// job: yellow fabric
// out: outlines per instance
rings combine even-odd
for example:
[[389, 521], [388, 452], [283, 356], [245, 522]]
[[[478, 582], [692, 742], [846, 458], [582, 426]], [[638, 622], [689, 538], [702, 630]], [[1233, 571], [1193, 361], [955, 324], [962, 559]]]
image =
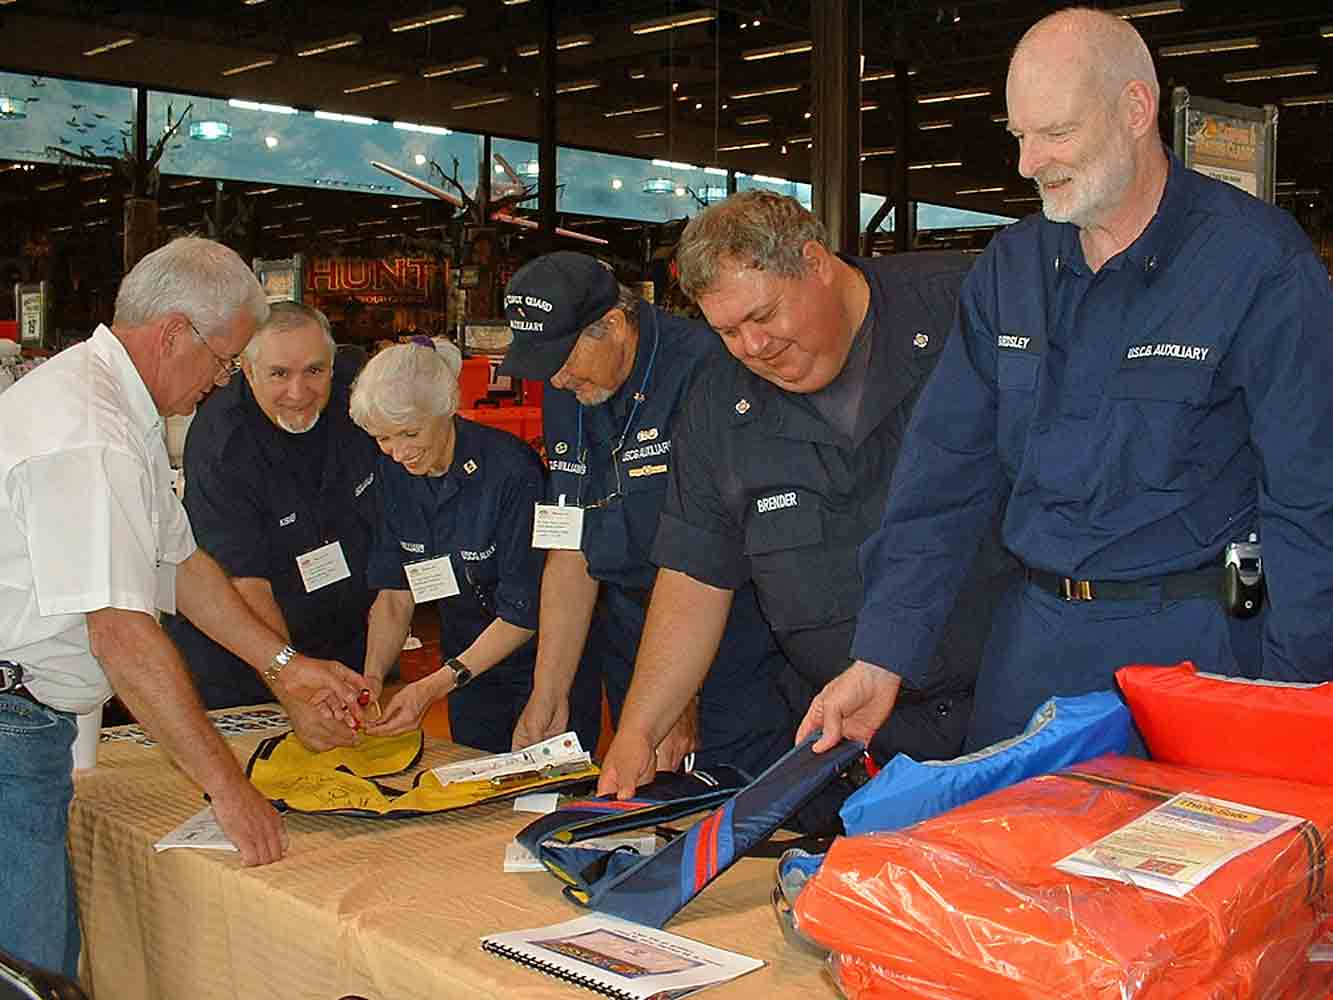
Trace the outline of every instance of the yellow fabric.
[[248, 766], [251, 781], [268, 799], [291, 810], [308, 813], [333, 813], [394, 818], [447, 811], [596, 778], [600, 770], [594, 765], [575, 773], [510, 782], [499, 788], [487, 779], [441, 785], [431, 770], [420, 772], [409, 790], [396, 789], [368, 780], [404, 771], [420, 760], [423, 734], [419, 731], [392, 737], [363, 737], [356, 746], [315, 753], [303, 747], [292, 732], [260, 742]]

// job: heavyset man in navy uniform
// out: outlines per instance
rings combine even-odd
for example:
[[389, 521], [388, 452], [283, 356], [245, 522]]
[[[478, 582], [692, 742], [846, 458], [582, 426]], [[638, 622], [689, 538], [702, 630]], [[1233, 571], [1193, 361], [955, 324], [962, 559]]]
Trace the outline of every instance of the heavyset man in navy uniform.
[[[853, 649], [858, 661], [819, 695], [802, 729], [824, 728], [823, 744], [875, 730], [893, 707], [896, 691], [926, 673], [937, 624], [948, 613], [967, 548], [1005, 498], [1004, 543], [1028, 566], [1028, 583], [1005, 597], [984, 663], [969, 744], [976, 747], [1016, 733], [1033, 708], [1049, 696], [1109, 688], [1119, 665], [1192, 660], [1202, 669], [1282, 680], [1321, 681], [1333, 678], [1333, 395], [1333, 300], [1327, 272], [1291, 217], [1227, 185], [1187, 169], [1161, 145], [1157, 129], [1159, 91], [1149, 51], [1129, 23], [1102, 13], [1078, 8], [1051, 15], [1027, 32], [1012, 57], [1007, 86], [1009, 129], [1019, 141], [1020, 173], [1037, 181], [1044, 211], [998, 234], [964, 286], [959, 326], [915, 414], [881, 529], [863, 550], [868, 590]], [[1255, 533], [1267, 579], [1267, 611], [1246, 619], [1243, 599], [1224, 609], [1225, 559]]]
[[[674, 439], [681, 404], [694, 376], [725, 358], [707, 327], [663, 312], [619, 284], [608, 267], [588, 255], [560, 251], [532, 261], [511, 278], [504, 300], [514, 339], [500, 372], [550, 381], [543, 399], [544, 432], [550, 464], [549, 506], [539, 513], [539, 521], [560, 526], [551, 537], [543, 584], [534, 693], [515, 731], [514, 746], [526, 745], [562, 730], [567, 693], [586, 643], [602, 670], [614, 719], [618, 719], [628, 689], [656, 571], [649, 555], [675, 457]], [[686, 752], [695, 751], [697, 764], [727, 763], [756, 774], [790, 746], [792, 715], [777, 686], [777, 675], [787, 666], [759, 610], [752, 588], [720, 596], [720, 615], [708, 625], [713, 649], [648, 751], [663, 769], [675, 769]]]
[[[376, 512], [373, 484], [378, 451], [371, 439], [348, 416], [349, 379], [334, 381], [335, 346], [326, 317], [316, 309], [290, 301], [272, 305], [269, 317], [240, 356], [243, 376], [211, 393], [192, 421], [184, 452], [185, 489], [184, 504], [199, 544], [222, 565], [257, 616], [304, 654], [337, 660], [360, 672], [365, 656], [367, 614], [374, 596], [366, 584], [366, 566]], [[273, 696], [252, 669], [202, 633], [183, 615], [164, 619], [165, 628], [181, 649], [207, 708], [268, 702]], [[354, 742], [354, 732], [298, 704], [285, 704], [301, 740], [317, 751]]]
[[[838, 257], [829, 250], [823, 225], [793, 198], [752, 190], [707, 209], [687, 226], [677, 249], [682, 289], [696, 301], [734, 359], [709, 367], [694, 387], [678, 424], [675, 463], [652, 556], [661, 567], [633, 685], [616, 740], [604, 761], [600, 791], [628, 797], [652, 773], [648, 749], [713, 657], [715, 626], [733, 589], [752, 587], [800, 679], [800, 708], [847, 663], [862, 592], [856, 548], [880, 523], [888, 483], [913, 406], [946, 340], [968, 258], [958, 254], [914, 254], [866, 260]], [[923, 759], [953, 756], [962, 744], [997, 578], [1014, 570], [992, 533], [981, 548], [937, 654], [872, 747], [884, 759], [901, 750]]]

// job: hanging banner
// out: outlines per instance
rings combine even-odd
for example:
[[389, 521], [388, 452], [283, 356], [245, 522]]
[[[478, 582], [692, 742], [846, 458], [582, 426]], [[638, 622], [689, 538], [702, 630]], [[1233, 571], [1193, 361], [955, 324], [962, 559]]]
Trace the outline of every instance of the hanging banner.
[[1236, 187], [1272, 204], [1275, 197], [1275, 174], [1277, 108], [1271, 105], [1255, 108], [1190, 95], [1186, 88], [1178, 87], [1173, 92], [1174, 149], [1187, 167]]
[[316, 257], [310, 260], [305, 276], [305, 293], [316, 297], [332, 295], [353, 297], [366, 305], [425, 303], [432, 299], [443, 300], [443, 292], [448, 276], [448, 265], [427, 257], [401, 257], [377, 259]]
[[45, 340], [47, 308], [47, 282], [15, 285], [15, 313], [18, 320], [20, 344], [24, 346], [42, 346]]

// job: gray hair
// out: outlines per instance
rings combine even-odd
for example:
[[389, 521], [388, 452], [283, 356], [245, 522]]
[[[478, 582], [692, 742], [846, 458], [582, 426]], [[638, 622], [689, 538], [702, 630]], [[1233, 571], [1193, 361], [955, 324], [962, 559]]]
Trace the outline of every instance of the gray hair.
[[263, 290], [252, 271], [235, 252], [220, 243], [197, 237], [182, 237], [172, 241], [142, 258], [122, 280], [115, 302], [113, 324], [130, 327], [144, 325], [173, 312], [185, 313], [204, 337], [225, 335], [227, 327], [237, 315], [248, 315], [257, 326], [266, 320], [269, 310]]
[[268, 318], [259, 328], [242, 352], [243, 357], [252, 364], [258, 362], [261, 335], [281, 335], [309, 325], [316, 325], [322, 332], [327, 344], [330, 364], [337, 349], [329, 321], [322, 311], [300, 303], [289, 301], [280, 301], [271, 305]]
[[459, 396], [458, 378], [462, 362], [461, 353], [453, 343], [438, 342], [435, 349], [416, 344], [395, 345], [378, 352], [364, 367], [353, 384], [350, 400], [350, 416], [361, 428], [373, 434], [372, 427], [407, 424], [432, 417], [451, 416], [456, 412]]
[[802, 248], [811, 240], [828, 249], [828, 232], [817, 217], [793, 198], [762, 189], [757, 189], [735, 194], [703, 211], [686, 225], [676, 250], [680, 288], [690, 299], [696, 300], [716, 284], [722, 260], [730, 259], [752, 268], [789, 278], [802, 278], [807, 270]]
[[1072, 42], [1086, 50], [1087, 81], [1108, 105], [1114, 105], [1127, 85], [1139, 80], [1149, 88], [1155, 104], [1160, 104], [1160, 85], [1148, 46], [1134, 26], [1128, 21], [1105, 11], [1084, 6], [1062, 9], [1038, 21], [1020, 39], [1011, 58], [1011, 65], [1029, 45], [1058, 33], [1066, 47]]
[[[618, 283], [618, 294], [616, 303], [610, 308], [622, 310], [627, 323], [637, 331], [638, 327], [638, 306], [641, 299], [639, 295], [627, 286]], [[585, 327], [580, 332], [580, 336], [586, 336], [592, 339], [599, 340], [606, 337], [610, 329], [606, 315]]]

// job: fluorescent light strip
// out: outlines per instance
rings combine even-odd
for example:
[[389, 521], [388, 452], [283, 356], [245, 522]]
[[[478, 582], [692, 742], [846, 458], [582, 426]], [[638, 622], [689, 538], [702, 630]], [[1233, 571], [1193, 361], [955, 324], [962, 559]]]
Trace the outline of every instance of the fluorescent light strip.
[[361, 34], [350, 34], [308, 44], [302, 48], [298, 48], [295, 54], [299, 57], [307, 57], [354, 46], [361, 44], [362, 40]]
[[630, 79], [639, 80], [646, 78], [646, 71], [639, 69], [629, 71], [628, 75]]
[[954, 122], [950, 120], [935, 120], [922, 122], [918, 124], [918, 129], [922, 131], [932, 131], [948, 129], [954, 127]]
[[360, 93], [396, 85], [401, 82], [401, 78], [395, 77], [391, 77], [368, 82], [360, 85], [344, 88], [342, 92], [349, 95], [351, 94]]
[[[556, 51], [562, 51], [570, 49], [592, 45], [596, 39], [590, 34], [564, 36], [557, 39]], [[541, 51], [540, 45], [532, 43], [518, 47], [515, 51], [518, 56], [525, 58], [539, 55]]]
[[860, 110], [862, 113], [871, 111], [878, 110], [881, 104], [875, 101], [863, 101], [860, 106]]
[[640, 106], [604, 113], [604, 118], [613, 118], [660, 111], [663, 110], [663, 105], [650, 105]]
[[896, 154], [896, 147], [873, 147], [862, 150], [860, 155], [863, 160], [867, 158], [874, 157], [892, 156]]
[[810, 39], [789, 43], [741, 51], [741, 56], [744, 61], [758, 61], [790, 55], [803, 54], [812, 51], [813, 43]]
[[664, 137], [666, 133], [661, 130], [651, 130], [649, 131], [639, 132], [634, 134], [634, 138], [640, 140], [645, 140]]
[[489, 59], [485, 57], [475, 57], [473, 58], [424, 68], [420, 70], [420, 75], [424, 78], [428, 79], [476, 70], [485, 69], [489, 64]]
[[556, 90], [557, 94], [568, 94], [589, 91], [600, 88], [602, 84], [599, 80], [593, 79], [587, 79], [585, 80], [573, 81], [558, 85]]
[[86, 50], [82, 54], [86, 57], [91, 57], [106, 53], [132, 44], [138, 40], [136, 36], [128, 35], [113, 40], [99, 46]]
[[444, 126], [425, 125], [407, 122], [395, 121], [392, 124], [395, 129], [407, 131], [434, 135], [445, 136], [453, 134], [452, 130]]
[[465, 8], [460, 6], [451, 6], [412, 17], [389, 22], [390, 31], [395, 33], [428, 27], [436, 24], [464, 18], [467, 12]]
[[1015, 197], [1007, 197], [1002, 200], [1006, 203], [1020, 203], [1037, 202], [1041, 201], [1040, 196], [1019, 196]]
[[721, 176], [727, 176], [728, 172], [725, 168], [705, 166], [702, 171], [706, 174]]
[[1130, 19], [1179, 13], [1183, 12], [1184, 6], [1182, 0], [1158, 0], [1158, 2], [1152, 2], [1133, 4], [1105, 9], [1106, 13], [1125, 19]]
[[313, 116], [318, 119], [348, 124], [367, 125], [377, 124], [377, 120], [373, 118], [362, 116], [316, 110]]
[[716, 152], [726, 152], [765, 148], [771, 146], [771, 141], [757, 141], [716, 146]]
[[[865, 83], [896, 79], [896, 70], [879, 70], [868, 73], [861, 74], [861, 82]], [[917, 70], [913, 68], [908, 68], [908, 77], [917, 75]]]
[[989, 117], [991, 121], [998, 124], [1007, 124], [1008, 118], [1007, 114], [994, 114]]
[[772, 121], [772, 116], [768, 114], [758, 114], [754, 115], [742, 116], [736, 119], [737, 126], [751, 126], [767, 124]]
[[1325, 25], [1320, 28], [1320, 37], [1326, 39], [1333, 39], [1333, 24]]
[[451, 106], [452, 110], [467, 110], [504, 103], [512, 100], [512, 94], [496, 94], [456, 103]]
[[696, 10], [638, 22], [630, 23], [630, 33], [641, 35], [676, 29], [713, 21], [715, 17], [715, 12], [710, 10]]
[[788, 144], [801, 144], [812, 145], [813, 141], [813, 137], [810, 135], [797, 135], [787, 139]]
[[228, 77], [263, 68], [274, 65], [277, 61], [277, 57], [268, 57], [228, 68], [221, 71], [221, 76]]
[[1259, 48], [1259, 39], [1255, 36], [1240, 36], [1207, 41], [1160, 47], [1158, 51], [1158, 56], [1167, 58], [1220, 53]]
[[279, 188], [275, 186], [268, 186], [247, 190], [245, 193], [252, 196], [258, 196], [265, 195], [277, 192]]
[[298, 109], [289, 106], [263, 103], [237, 99], [229, 99], [228, 103], [230, 107], [244, 110], [257, 111], [288, 115], [299, 114]]
[[731, 100], [740, 100], [766, 96], [770, 96], [798, 92], [801, 88], [800, 84], [794, 85], [783, 85], [757, 90], [734, 93], [729, 96]]
[[1223, 74], [1223, 81], [1230, 83], [1251, 82], [1318, 75], [1319, 69], [1318, 64], [1298, 64], [1285, 66], [1232, 72]]
[[942, 161], [920, 162], [909, 164], [908, 170], [921, 170], [951, 168], [957, 168], [963, 165], [962, 161], [954, 160]]
[[999, 193], [1004, 191], [1006, 187], [1000, 186], [986, 187], [963, 189], [957, 190], [954, 194], [961, 195], [970, 195], [994, 193]]
[[1289, 107], [1314, 106], [1314, 105], [1333, 104], [1333, 93], [1318, 94], [1286, 98], [1281, 99], [1280, 103], [1284, 106]]
[[919, 104], [928, 104], [989, 97], [992, 92], [989, 88], [981, 87], [974, 87], [919, 95], [916, 99]]

